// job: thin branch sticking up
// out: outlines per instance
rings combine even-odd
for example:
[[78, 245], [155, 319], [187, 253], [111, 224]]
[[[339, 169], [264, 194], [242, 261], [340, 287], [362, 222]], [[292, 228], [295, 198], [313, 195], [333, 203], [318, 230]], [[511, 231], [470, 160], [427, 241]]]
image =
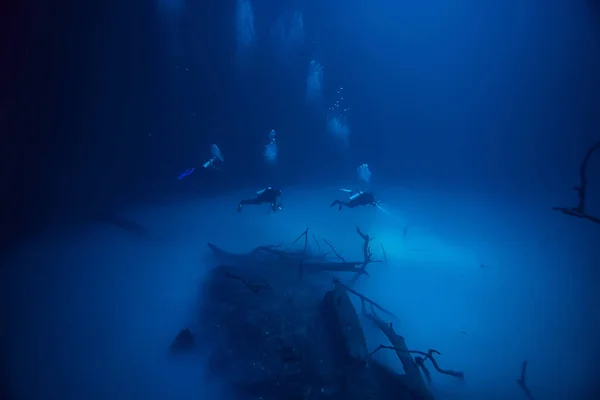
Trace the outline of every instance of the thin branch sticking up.
[[526, 375], [527, 365], [528, 361], [522, 361], [522, 366], [520, 378], [517, 379], [517, 382], [529, 400], [534, 400], [534, 398], [531, 393], [529, 389], [526, 385]]
[[580, 186], [574, 187], [579, 196], [578, 206], [570, 208], [566, 207], [554, 207], [551, 209], [563, 212], [564, 214], [586, 219], [600, 224], [600, 217], [592, 216], [586, 213], [587, 187], [588, 183], [587, 176], [587, 164], [593, 153], [600, 148], [600, 141], [596, 143], [596, 144], [589, 148], [584, 158], [580, 167]]
[[381, 244], [380, 242], [381, 247], [384, 260], [382, 261], [385, 263], [387, 263], [387, 254], [385, 249], [382, 242]]
[[240, 276], [231, 273], [227, 271], [225, 271], [225, 276], [232, 279], [241, 281], [249, 290], [255, 294], [260, 294], [258, 293], [262, 290], [272, 290], [272, 288], [267, 284], [253, 284], [249, 283], [246, 279]]
[[370, 247], [370, 242], [372, 239], [368, 234], [364, 234], [360, 229], [358, 225], [357, 227], [357, 233], [360, 235], [364, 242], [363, 247], [363, 249], [364, 263], [367, 264], [371, 261], [372, 257], [372, 253]]
[[322, 240], [330, 247], [333, 252], [342, 262], [346, 262], [346, 260], [337, 252], [333, 246], [328, 240], [324, 239]]
[[296, 244], [300, 239], [307, 236], [308, 232], [308, 228], [306, 228], [304, 232], [303, 230], [303, 233], [294, 240], [292, 244]]
[[303, 256], [300, 265], [299, 276], [302, 280], [305, 261], [307, 255], [308, 249], [308, 226], [303, 233], [298, 237], [294, 240], [293, 244], [294, 244], [299, 241], [303, 236], [304, 238], [304, 247]]
[[316, 237], [313, 231], [312, 237], [315, 242], [317, 246], [318, 252], [321, 253], [322, 253], [322, 249], [320, 245], [319, 241]]
[[364, 234], [360, 229], [358, 225], [356, 229], [358, 234], [363, 240], [363, 264], [362, 262], [360, 273], [355, 274], [349, 283], [349, 286], [353, 286], [357, 281], [364, 272], [365, 274], [368, 264], [372, 262], [372, 254], [370, 246], [370, 243], [372, 239], [368, 234]]

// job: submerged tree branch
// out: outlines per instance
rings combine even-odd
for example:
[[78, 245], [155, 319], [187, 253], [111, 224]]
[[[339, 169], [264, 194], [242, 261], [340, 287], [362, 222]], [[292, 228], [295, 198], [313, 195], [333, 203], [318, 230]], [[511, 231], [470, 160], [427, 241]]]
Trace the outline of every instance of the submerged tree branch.
[[529, 400], [534, 400], [534, 398], [529, 389], [526, 385], [526, 376], [527, 366], [528, 360], [527, 362], [526, 360], [522, 362], [522, 366], [520, 378], [517, 379], [517, 382], [521, 388], [524, 392], [526, 396]]
[[587, 164], [593, 153], [600, 148], [600, 141], [588, 149], [588, 150], [580, 166], [580, 185], [575, 187], [574, 188], [578, 194], [579, 201], [577, 207], [554, 207], [551, 209], [563, 212], [564, 214], [581, 218], [587, 219], [593, 222], [600, 224], [600, 217], [592, 216], [586, 213], [587, 199], [587, 187], [588, 183], [587, 174]]
[[300, 279], [302, 279], [303, 275], [304, 266], [308, 251], [308, 226], [303, 233], [298, 237], [294, 240], [293, 244], [294, 244], [304, 237], [304, 247], [302, 259], [300, 264], [299, 275]]
[[405, 376], [414, 387], [424, 387], [424, 383], [417, 364], [409, 352], [407, 345], [403, 337], [394, 330], [392, 323], [387, 323], [376, 315], [373, 304], [371, 304], [371, 312], [369, 313], [366, 307], [365, 300], [361, 298], [362, 315], [373, 322], [388, 339], [392, 346], [391, 347], [395, 350], [405, 372]]
[[335, 249], [331, 243], [327, 240], [323, 238], [323, 240], [330, 248], [336, 256], [337, 257], [343, 262], [347, 262], [346, 261]]
[[349, 286], [354, 286], [359, 278], [362, 274], [366, 273], [366, 269], [368, 264], [372, 262], [372, 254], [370, 246], [370, 243], [372, 239], [368, 234], [364, 234], [360, 229], [358, 225], [356, 229], [358, 234], [363, 240], [363, 262], [361, 266], [361, 270], [360, 273], [355, 274], [349, 283]]
[[255, 294], [257, 294], [262, 290], [272, 290], [270, 286], [267, 284], [255, 284], [249, 283], [246, 279], [242, 277], [229, 272], [225, 270], [225, 276], [231, 279], [240, 281], [251, 291]]
[[[438, 355], [442, 354], [440, 352], [434, 349], [430, 349], [426, 352], [421, 351], [417, 350], [405, 350], [397, 348], [393, 346], [382, 345], [380, 344], [375, 350], [368, 354], [365, 359], [369, 359], [371, 357], [377, 352], [382, 349], [388, 349], [393, 350], [397, 352], [402, 352], [412, 354], [418, 354], [423, 356], [422, 360], [431, 360], [434, 367], [438, 372], [443, 374], [453, 376], [459, 379], [464, 379], [464, 373], [451, 370], [446, 370], [442, 369], [434, 358], [434, 354]], [[419, 362], [416, 363], [419, 364]]]
[[319, 241], [316, 237], [313, 231], [312, 237], [317, 246], [318, 251], [321, 255], [322, 253], [322, 249], [320, 245]]
[[308, 233], [308, 228], [306, 228], [301, 235], [300, 235], [291, 243], [294, 244], [298, 242], [298, 241], [304, 237], [307, 237]]
[[370, 304], [370, 306], [371, 306], [379, 310], [393, 318], [397, 319], [397, 317], [392, 313], [375, 302], [367, 297], [358, 292], [346, 285], [340, 282], [339, 278], [334, 278], [333, 282], [340, 285], [346, 290], [350, 293], [360, 298], [362, 302], [366, 302]]
[[385, 249], [383, 245], [383, 243], [380, 243], [382, 251], [383, 257], [383, 262], [386, 263], [387, 263], [387, 254]]

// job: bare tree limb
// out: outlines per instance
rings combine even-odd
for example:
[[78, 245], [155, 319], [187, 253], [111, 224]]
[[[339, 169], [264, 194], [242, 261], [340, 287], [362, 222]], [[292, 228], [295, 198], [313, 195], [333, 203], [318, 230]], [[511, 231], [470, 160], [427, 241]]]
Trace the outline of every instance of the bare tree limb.
[[441, 373], [442, 374], [453, 376], [461, 380], [465, 379], [464, 378], [464, 374], [465, 373], [456, 371], [450, 370], [445, 370], [439, 367], [439, 365], [433, 356], [433, 354], [441, 355], [438, 351], [431, 349], [427, 351], [425, 358], [430, 360], [432, 363], [437, 372]]
[[577, 209], [573, 208], [558, 207], [554, 207], [551, 209], [563, 212], [564, 214], [580, 218], [587, 219], [595, 223], [599, 223], [600, 225], [600, 219], [599, 217], [595, 217], [584, 213], [579, 212]]
[[246, 279], [240, 276], [234, 274], [227, 271], [225, 271], [225, 276], [231, 279], [238, 280], [242, 282], [249, 290], [255, 294], [257, 294], [262, 290], [272, 290], [272, 288], [267, 284], [253, 284], [249, 283]]
[[517, 382], [521, 388], [524, 392], [526, 396], [529, 400], [534, 400], [534, 398], [529, 389], [526, 385], [526, 376], [527, 366], [528, 360], [527, 362], [526, 360], [522, 362], [522, 366], [520, 378], [517, 379]]
[[328, 240], [324, 239], [322, 240], [330, 247], [333, 252], [342, 262], [346, 262], [346, 260], [337, 252], [333, 246]]
[[315, 242], [317, 246], [318, 251], [321, 255], [322, 251], [319, 241], [316, 237], [313, 231], [312, 237]]
[[354, 286], [362, 274], [364, 274], [369, 263], [372, 262], [372, 254], [370, 246], [370, 243], [372, 239], [368, 234], [364, 234], [360, 229], [358, 225], [356, 229], [359, 235], [363, 240], [363, 263], [361, 266], [361, 273], [356, 273], [349, 283], [349, 286]]
[[304, 247], [303, 256], [300, 265], [299, 276], [302, 280], [305, 261], [307, 255], [308, 249], [308, 226], [303, 233], [298, 237], [294, 240], [293, 244], [294, 244], [299, 241], [303, 236], [304, 238]]
[[383, 245], [383, 243], [380, 243], [384, 259], [383, 262], [386, 263], [387, 263], [387, 254], [385, 249]]
[[[433, 364], [435, 369], [440, 373], [452, 376], [462, 380], [464, 379], [464, 373], [451, 370], [445, 370], [439, 367], [439, 365], [435, 359], [433, 355], [435, 354], [440, 355], [441, 353], [434, 349], [430, 349], [426, 352], [421, 351], [417, 350], [407, 350], [399, 349], [393, 346], [382, 345], [380, 344], [377, 348], [366, 356], [365, 360], [366, 360], [373, 356], [377, 352], [382, 349], [388, 349], [393, 350], [397, 352], [402, 352], [412, 354], [418, 354], [424, 357], [422, 360], [431, 360], [432, 364]], [[419, 364], [419, 362], [416, 363]]]
[[303, 233], [294, 240], [292, 244], [293, 244], [297, 243], [300, 239], [306, 236], [307, 236], [308, 232], [308, 228], [306, 228], [304, 232], [303, 230]]
[[341, 282], [338, 278], [333, 278], [333, 282], [340, 285], [350, 293], [358, 297], [363, 301], [368, 303], [373, 307], [393, 318], [398, 319], [395, 315], [372, 300], [358, 292], [346, 285], [342, 283]]
[[403, 337], [394, 331], [392, 323], [387, 323], [377, 316], [374, 310], [373, 302], [370, 304], [371, 308], [371, 312], [369, 313], [366, 308], [365, 299], [361, 297], [361, 307], [363, 316], [375, 323], [375, 324], [389, 340], [399, 359], [402, 364], [406, 376], [412, 384], [417, 387], [424, 386], [424, 383], [418, 367], [410, 353]]
[[432, 382], [431, 374], [428, 368], [426, 367], [425, 362], [426, 358], [420, 356], [416, 356], [418, 357], [415, 357], [415, 362], [419, 368], [421, 368], [422, 371], [425, 376], [428, 383], [431, 386]]
[[600, 148], [600, 141], [588, 149], [588, 150], [580, 166], [580, 185], [575, 187], [574, 188], [578, 194], [579, 201], [577, 207], [554, 207], [551, 209], [563, 212], [564, 214], [581, 218], [587, 219], [593, 222], [600, 224], [600, 217], [592, 216], [586, 213], [587, 197], [587, 187], [588, 183], [587, 174], [587, 164], [593, 153]]

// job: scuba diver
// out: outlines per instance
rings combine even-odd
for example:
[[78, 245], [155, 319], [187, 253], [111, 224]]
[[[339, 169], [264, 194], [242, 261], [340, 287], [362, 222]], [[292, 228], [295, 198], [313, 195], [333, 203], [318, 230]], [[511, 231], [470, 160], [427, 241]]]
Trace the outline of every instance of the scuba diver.
[[249, 204], [256, 204], [271, 203], [271, 211], [274, 212], [281, 210], [282, 208], [280, 204], [277, 204], [277, 197], [281, 196], [281, 190], [273, 188], [269, 186], [257, 192], [257, 196], [253, 199], [241, 200], [238, 206], [238, 212], [241, 212], [243, 206]]
[[343, 206], [350, 208], [354, 208], [358, 206], [366, 205], [370, 205], [377, 206], [378, 202], [372, 192], [366, 191], [368, 192], [362, 191], [354, 192], [350, 190], [345, 189], [341, 189], [341, 190], [350, 194], [350, 196], [347, 201], [336, 200], [329, 206], [332, 207], [336, 205], [338, 206], [338, 211], [342, 209]]

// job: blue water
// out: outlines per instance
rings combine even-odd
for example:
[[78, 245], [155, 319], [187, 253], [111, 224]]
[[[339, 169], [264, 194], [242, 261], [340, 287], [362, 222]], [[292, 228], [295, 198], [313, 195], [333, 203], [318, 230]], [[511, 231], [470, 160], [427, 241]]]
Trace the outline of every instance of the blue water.
[[[388, 263], [371, 265], [355, 288], [399, 316], [394, 326], [413, 350], [438, 349], [441, 367], [465, 372], [465, 382], [433, 372], [431, 391], [436, 399], [527, 399], [517, 384], [522, 360], [528, 360], [527, 384], [535, 399], [589, 399], [598, 393], [595, 363], [599, 355], [600, 224], [554, 211], [552, 207], [576, 207], [580, 164], [587, 150], [600, 139], [600, 7], [593, 1], [526, 0], [497, 5], [480, 1], [285, 1], [234, 0], [208, 3], [161, 0], [140, 10], [124, 6], [105, 28], [104, 56], [87, 57], [84, 72], [70, 76], [72, 88], [89, 82], [90, 100], [78, 102], [79, 91], [69, 92], [72, 115], [78, 122], [62, 138], [55, 154], [48, 152], [44, 178], [25, 205], [28, 231], [3, 252], [0, 285], [3, 307], [8, 390], [12, 398], [59, 399], [155, 399], [230, 398], [226, 383], [202, 378], [206, 372], [204, 357], [167, 358], [167, 347], [182, 327], [197, 328], [196, 310], [200, 287], [214, 264], [208, 260], [208, 241], [240, 253], [264, 244], [283, 243], [288, 246], [307, 226], [316, 237], [329, 239], [345, 258], [361, 259], [362, 249], [355, 225], [374, 237], [374, 257], [381, 258], [385, 247]], [[247, 206], [237, 214], [237, 203], [269, 185], [282, 189], [283, 210], [269, 215], [269, 205]], [[587, 214], [600, 217], [600, 149], [588, 162]], [[372, 190], [380, 201], [379, 206], [338, 210], [328, 204], [348, 196], [340, 188]], [[366, 321], [362, 321], [370, 349], [386, 343], [386, 338]], [[402, 368], [394, 353], [381, 351], [374, 357], [402, 374]], [[215, 143], [223, 154], [204, 169]], [[367, 162], [370, 175], [357, 169]]]

